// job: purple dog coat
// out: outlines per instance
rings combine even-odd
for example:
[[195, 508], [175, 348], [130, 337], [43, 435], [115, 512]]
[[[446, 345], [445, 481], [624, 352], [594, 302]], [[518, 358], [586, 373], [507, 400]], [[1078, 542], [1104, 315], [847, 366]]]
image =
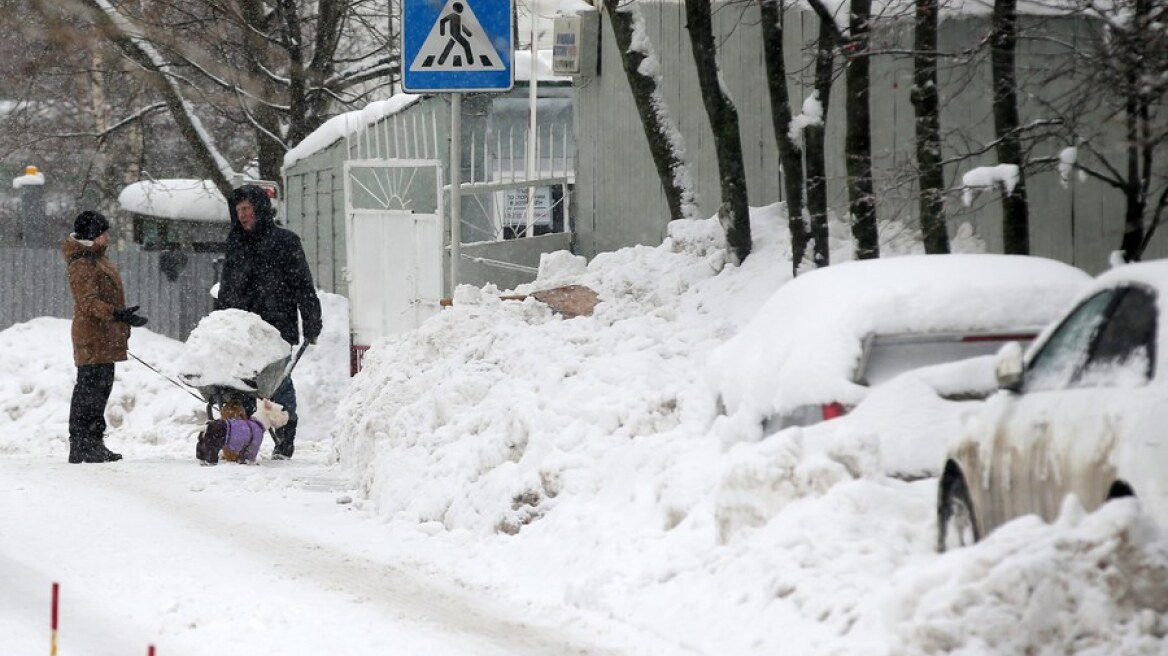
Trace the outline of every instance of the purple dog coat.
[[256, 419], [227, 419], [227, 433], [223, 448], [225, 452], [237, 454], [235, 460], [246, 462], [254, 462], [258, 455], [264, 434], [264, 427]]
[[195, 454], [199, 460], [208, 464], [217, 464], [222, 449], [225, 460], [243, 462], [254, 462], [258, 455], [265, 430], [262, 424], [254, 419], [220, 419], [208, 422], [206, 429], [200, 434]]

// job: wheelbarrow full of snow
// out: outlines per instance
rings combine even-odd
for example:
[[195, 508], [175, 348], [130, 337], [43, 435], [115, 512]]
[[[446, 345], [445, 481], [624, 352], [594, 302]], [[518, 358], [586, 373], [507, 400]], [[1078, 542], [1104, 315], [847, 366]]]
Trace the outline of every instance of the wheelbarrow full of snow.
[[235, 309], [212, 311], [190, 334], [185, 345], [180, 375], [189, 386], [195, 389], [207, 405], [207, 419], [213, 419], [215, 407], [221, 411], [228, 403], [238, 403], [246, 408], [252, 407], [257, 399], [271, 398], [289, 376], [306, 349], [309, 342], [304, 343], [293, 353], [278, 331], [255, 314]]
[[308, 346], [308, 342], [304, 342], [294, 354], [272, 361], [259, 370], [253, 378], [235, 378], [229, 381], [207, 384], [199, 384], [193, 385], [207, 405], [206, 409], [208, 421], [214, 418], [214, 409], [218, 408], [221, 416], [223, 407], [230, 403], [237, 403], [244, 407], [252, 407], [257, 399], [270, 399], [290, 375]]

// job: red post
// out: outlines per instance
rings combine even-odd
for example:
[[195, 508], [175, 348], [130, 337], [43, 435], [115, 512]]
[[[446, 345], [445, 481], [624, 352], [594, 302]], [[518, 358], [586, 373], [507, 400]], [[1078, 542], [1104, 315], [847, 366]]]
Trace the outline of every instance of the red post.
[[148, 648], [147, 656], [155, 656], [155, 648], [153, 645], [149, 645]]
[[52, 585], [51, 608], [51, 635], [50, 656], [57, 656], [57, 651], [58, 610], [59, 606], [59, 584], [55, 581]]

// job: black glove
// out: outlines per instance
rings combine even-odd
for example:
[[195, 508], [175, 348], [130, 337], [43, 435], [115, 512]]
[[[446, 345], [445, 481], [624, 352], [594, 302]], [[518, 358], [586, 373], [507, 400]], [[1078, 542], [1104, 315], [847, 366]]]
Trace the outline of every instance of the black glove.
[[317, 342], [322, 328], [318, 325], [316, 326], [305, 326], [303, 334], [304, 340], [307, 343], [315, 345]]
[[114, 310], [113, 315], [113, 320], [126, 323], [133, 327], [140, 327], [148, 324], [148, 319], [135, 313], [141, 307], [136, 305], [130, 307]]

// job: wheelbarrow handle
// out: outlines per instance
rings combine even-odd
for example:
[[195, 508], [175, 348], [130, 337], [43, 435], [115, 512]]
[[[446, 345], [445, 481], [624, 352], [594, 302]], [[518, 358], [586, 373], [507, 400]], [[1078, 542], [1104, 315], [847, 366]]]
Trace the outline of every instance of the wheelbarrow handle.
[[272, 393], [279, 389], [289, 377], [310, 343], [309, 341], [304, 341], [285, 367], [278, 383], [272, 388]]

